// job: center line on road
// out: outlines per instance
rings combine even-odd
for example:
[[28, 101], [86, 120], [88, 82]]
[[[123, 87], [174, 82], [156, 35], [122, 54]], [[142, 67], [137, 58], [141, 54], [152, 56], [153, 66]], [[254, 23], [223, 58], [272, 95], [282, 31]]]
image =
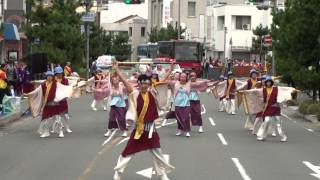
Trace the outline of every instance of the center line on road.
[[217, 133], [218, 136], [223, 145], [228, 145], [228, 144], [224, 137], [221, 133]]
[[241, 164], [238, 158], [231, 158], [238, 170], [244, 180], [251, 180], [251, 179], [246, 172], [244, 168]]
[[210, 117], [208, 118], [212, 126], [216, 126], [215, 122], [214, 122], [213, 118]]

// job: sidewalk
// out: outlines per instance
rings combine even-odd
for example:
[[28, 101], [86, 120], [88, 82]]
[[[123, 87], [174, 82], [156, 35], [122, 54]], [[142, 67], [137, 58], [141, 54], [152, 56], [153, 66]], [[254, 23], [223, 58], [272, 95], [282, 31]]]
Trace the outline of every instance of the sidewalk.
[[302, 126], [307, 130], [311, 132], [313, 132], [319, 135], [320, 135], [320, 122], [318, 121], [316, 116], [310, 115], [305, 115], [301, 114], [298, 110], [298, 106], [289, 106], [287, 107], [283, 107], [281, 111], [282, 111], [283, 118], [284, 117]]

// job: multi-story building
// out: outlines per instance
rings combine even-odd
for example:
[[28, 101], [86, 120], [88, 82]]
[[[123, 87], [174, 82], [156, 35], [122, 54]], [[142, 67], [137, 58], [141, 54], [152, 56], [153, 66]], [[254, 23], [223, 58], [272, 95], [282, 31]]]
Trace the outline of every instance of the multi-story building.
[[137, 15], [131, 15], [111, 23], [105, 23], [101, 24], [101, 27], [106, 30], [109, 34], [115, 35], [120, 33], [124, 33], [129, 35], [129, 42], [128, 42], [131, 46], [131, 50], [132, 52], [130, 60], [135, 61], [139, 58], [137, 58], [137, 48], [139, 44], [143, 44], [147, 42], [147, 29], [146, 31], [147, 25], [147, 19], [145, 19]]
[[[265, 10], [260, 10], [257, 8], [257, 4], [253, 4], [243, 0], [207, 0], [206, 19], [206, 41], [207, 57], [210, 56], [221, 59], [225, 58], [229, 58], [245, 60], [260, 60], [258, 56], [254, 54], [251, 54], [252, 43], [252, 39], [254, 36], [252, 29], [254, 29], [261, 24], [270, 28], [272, 21], [271, 9]], [[278, 6], [283, 7], [283, 0], [281, 3], [280, 0]]]
[[4, 23], [4, 39], [2, 43], [1, 44], [1, 62], [8, 60], [16, 61], [21, 59], [23, 55], [23, 49], [24, 35], [22, 31], [23, 29], [22, 27], [24, 23], [25, 18], [24, 17], [26, 10], [26, 4], [24, 0], [2, 0], [1, 3], [2, 18]]
[[127, 33], [129, 36], [129, 43], [131, 46], [132, 55], [131, 56], [131, 60], [133, 61], [137, 60], [137, 48], [139, 44], [143, 44], [148, 42], [147, 26], [148, 12], [148, 2], [137, 5], [127, 5], [122, 2], [117, 2], [109, 3], [108, 10], [102, 10], [100, 13], [100, 26], [108, 32], [112, 34], [123, 33]]
[[[206, 0], [180, 0], [180, 24], [182, 28], [186, 28], [186, 32], [183, 36], [187, 39], [197, 40], [203, 42], [205, 39], [205, 22]], [[178, 23], [179, 13], [179, 0], [148, 0], [149, 2], [148, 12], [149, 16], [148, 25], [148, 32], [152, 28], [156, 27], [159, 28], [166, 27], [167, 23], [172, 23], [175, 27]]]

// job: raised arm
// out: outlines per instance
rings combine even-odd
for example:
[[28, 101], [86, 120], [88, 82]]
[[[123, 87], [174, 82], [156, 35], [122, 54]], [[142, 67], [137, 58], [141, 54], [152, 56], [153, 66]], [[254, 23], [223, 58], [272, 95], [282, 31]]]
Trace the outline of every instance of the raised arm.
[[173, 63], [171, 63], [169, 71], [167, 72], [166, 73], [162, 79], [159, 81], [162, 82], [167, 81], [169, 77], [173, 70], [175, 64]]
[[123, 83], [129, 95], [133, 90], [133, 87], [131, 85], [127, 80], [119, 69], [118, 67], [118, 63], [116, 62], [113, 63], [113, 69], [114, 67], [115, 71], [119, 77], [119, 78]]

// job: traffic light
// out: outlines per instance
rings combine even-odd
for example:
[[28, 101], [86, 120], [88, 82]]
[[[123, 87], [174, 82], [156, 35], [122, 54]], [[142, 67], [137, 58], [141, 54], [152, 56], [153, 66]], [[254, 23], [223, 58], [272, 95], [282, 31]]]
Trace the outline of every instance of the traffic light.
[[145, 1], [143, 0], [124, 0], [124, 3], [127, 4], [140, 4]]

